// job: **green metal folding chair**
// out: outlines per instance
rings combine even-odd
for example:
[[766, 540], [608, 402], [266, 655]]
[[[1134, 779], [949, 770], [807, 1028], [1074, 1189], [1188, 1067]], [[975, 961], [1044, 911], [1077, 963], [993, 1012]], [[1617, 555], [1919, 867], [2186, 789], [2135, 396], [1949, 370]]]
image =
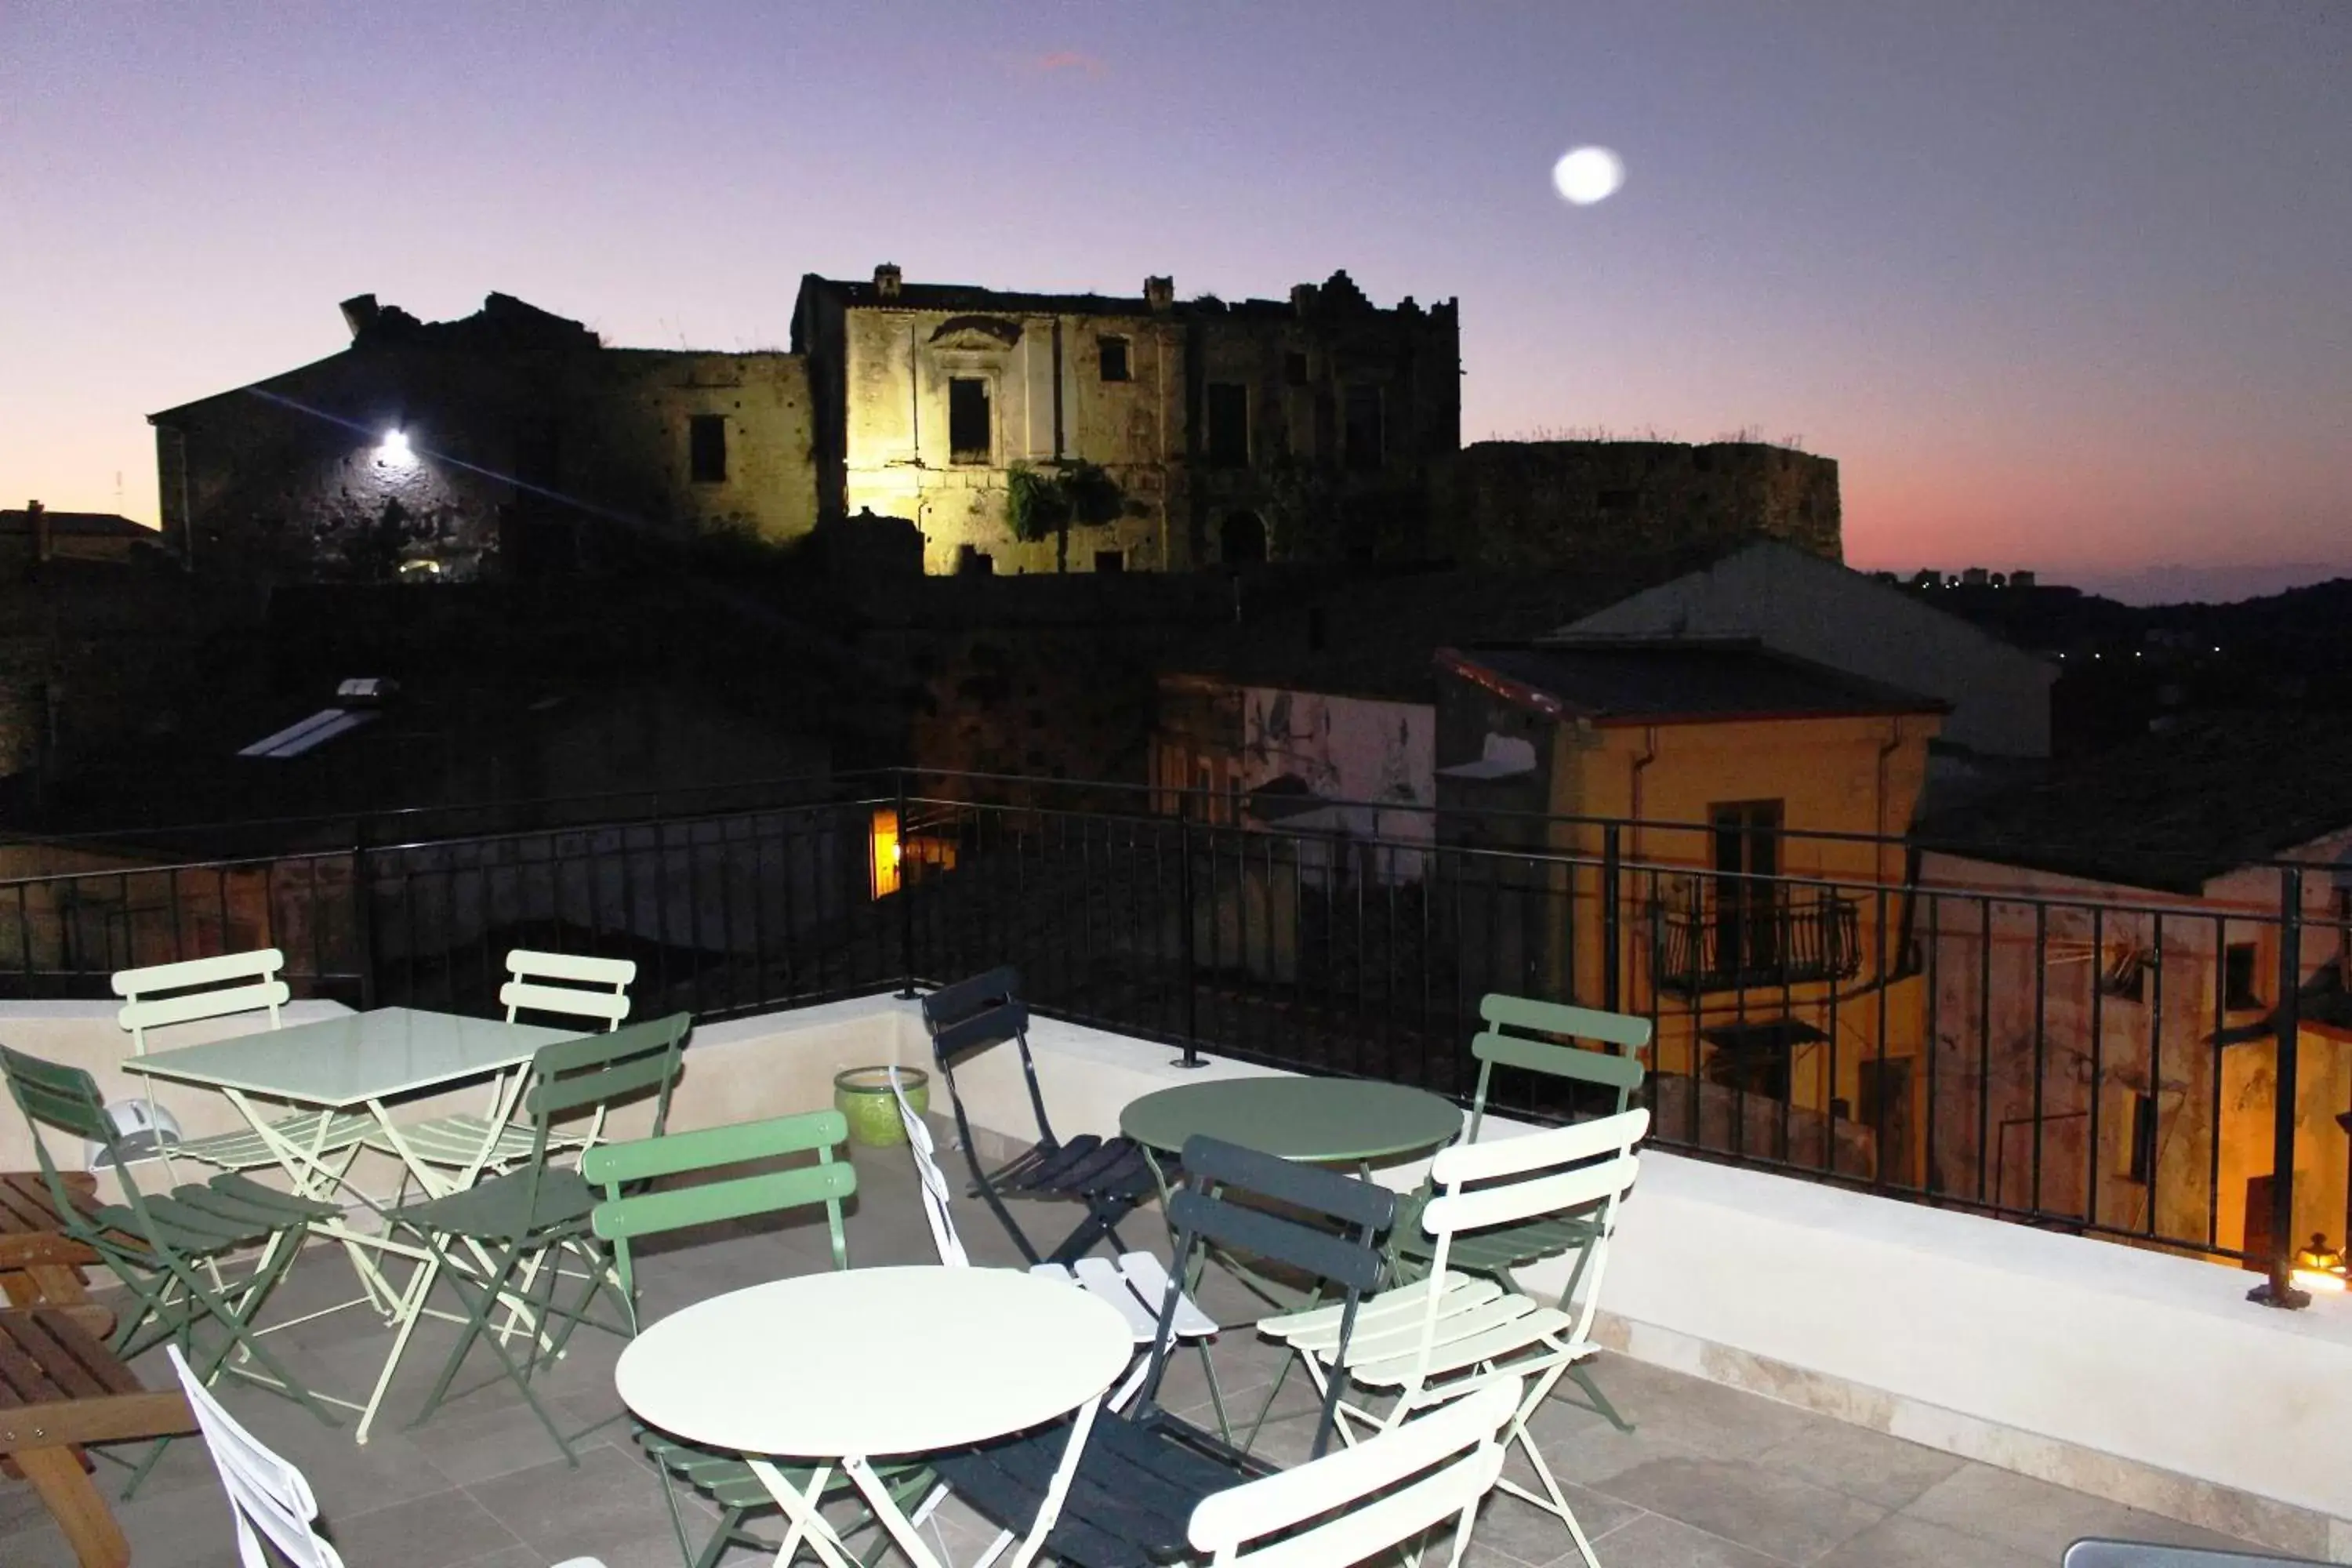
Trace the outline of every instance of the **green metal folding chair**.
[[[1471, 1043], [1480, 1065], [1464, 1143], [1476, 1143], [1486, 1108], [1493, 1072], [1496, 1065], [1538, 1073], [1570, 1085], [1599, 1089], [1612, 1116], [1628, 1110], [1645, 1074], [1637, 1052], [1650, 1044], [1654, 1026], [1644, 1018], [1500, 994], [1488, 994], [1479, 1003], [1486, 1027]], [[1527, 1294], [1512, 1272], [1550, 1258], [1573, 1253], [1575, 1259], [1556, 1307], [1564, 1311], [1582, 1282], [1601, 1233], [1601, 1204], [1455, 1237], [1448, 1268], [1494, 1279], [1512, 1294]], [[1415, 1217], [1435, 1192], [1426, 1180], [1395, 1234], [1401, 1277], [1417, 1277], [1429, 1268], [1434, 1242]], [[1601, 1415], [1623, 1432], [1633, 1429], [1596, 1385], [1585, 1363], [1577, 1363], [1568, 1373]], [[1525, 1037], [1529, 1034], [1593, 1041], [1615, 1050], [1587, 1048]]]
[[[841, 1204], [857, 1189], [855, 1167], [836, 1155], [846, 1137], [846, 1121], [839, 1111], [829, 1110], [594, 1147], [583, 1159], [583, 1173], [606, 1194], [592, 1214], [593, 1234], [610, 1243], [632, 1336], [640, 1328], [633, 1244], [644, 1238], [693, 1226], [823, 1205], [835, 1269], [849, 1264]], [[692, 1568], [711, 1568], [732, 1545], [743, 1545], [773, 1558], [782, 1546], [744, 1528], [748, 1517], [777, 1510], [772, 1496], [740, 1455], [707, 1448], [639, 1425], [635, 1439], [658, 1471], [681, 1552]], [[814, 1163], [678, 1185], [623, 1196], [626, 1186], [813, 1152]], [[703, 1492], [720, 1511], [719, 1525], [698, 1552], [689, 1540], [676, 1490], [681, 1483]], [[920, 1465], [882, 1466], [880, 1472], [900, 1510], [938, 1489], [930, 1471]], [[813, 1471], [806, 1466], [781, 1468], [782, 1475], [805, 1494]], [[871, 1565], [889, 1551], [892, 1542], [883, 1533], [862, 1560]], [[836, 1470], [826, 1496], [853, 1490], [846, 1475]], [[917, 1509], [919, 1525], [928, 1511]]]
[[[125, 1362], [167, 1339], [177, 1344], [197, 1377], [208, 1385], [226, 1370], [288, 1396], [331, 1427], [338, 1423], [264, 1343], [253, 1320], [298, 1253], [309, 1224], [340, 1213], [335, 1205], [279, 1192], [230, 1172], [152, 1197], [140, 1189], [91, 1074], [0, 1047], [0, 1071], [32, 1129], [39, 1165], [68, 1237], [95, 1250], [127, 1289], [136, 1306], [120, 1314], [110, 1348]], [[119, 1176], [124, 1201], [85, 1215], [71, 1199], [40, 1131], [98, 1143]], [[228, 1255], [258, 1247], [251, 1271], [234, 1282], [216, 1272]], [[159, 1441], [137, 1468], [124, 1495], [136, 1489], [169, 1438]], [[258, 1366], [228, 1364], [232, 1353]]]
[[[450, 1387], [476, 1342], [487, 1340], [504, 1376], [513, 1381], [570, 1464], [578, 1464], [572, 1436], [563, 1434], [530, 1386], [539, 1365], [560, 1355], [572, 1331], [583, 1322], [625, 1337], [631, 1331], [625, 1321], [594, 1317], [596, 1299], [609, 1289], [619, 1295], [620, 1285], [591, 1230], [596, 1197], [578, 1170], [554, 1164], [550, 1157], [551, 1124], [586, 1110], [600, 1114], [620, 1102], [654, 1093], [656, 1136], [663, 1130], [691, 1015], [682, 1013], [605, 1033], [557, 1042], [536, 1052], [520, 1103], [532, 1129], [530, 1155], [520, 1167], [442, 1197], [390, 1211], [389, 1224], [416, 1233], [429, 1251], [398, 1305], [402, 1320], [394, 1356], [404, 1348], [436, 1279], [446, 1279], [466, 1310], [458, 1337], [440, 1376], [410, 1427], [420, 1425], [452, 1396]], [[562, 1252], [575, 1255], [585, 1268], [569, 1275], [550, 1261]], [[529, 1342], [520, 1362], [509, 1347], [519, 1328]], [[567, 1278], [583, 1285], [575, 1300], [558, 1300]], [[507, 1321], [493, 1329], [489, 1319], [504, 1304]]]

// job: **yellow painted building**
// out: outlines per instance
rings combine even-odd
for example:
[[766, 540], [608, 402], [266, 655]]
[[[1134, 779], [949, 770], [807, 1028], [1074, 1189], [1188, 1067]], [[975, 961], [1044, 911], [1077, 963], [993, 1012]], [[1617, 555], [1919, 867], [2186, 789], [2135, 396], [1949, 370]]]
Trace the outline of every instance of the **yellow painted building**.
[[1528, 968], [1546, 994], [1654, 1017], [1661, 1129], [1678, 1140], [1869, 1177], [1896, 1181], [1918, 1181], [1926, 1081], [1917, 1060], [1924, 994], [1907, 941], [1913, 913], [1901, 841], [1920, 799], [1945, 704], [1769, 651], [1750, 640], [1592, 640], [1440, 653], [1437, 742], [1440, 815], [1447, 841], [1467, 847], [1540, 849], [1547, 858], [1522, 862], [1548, 914]]

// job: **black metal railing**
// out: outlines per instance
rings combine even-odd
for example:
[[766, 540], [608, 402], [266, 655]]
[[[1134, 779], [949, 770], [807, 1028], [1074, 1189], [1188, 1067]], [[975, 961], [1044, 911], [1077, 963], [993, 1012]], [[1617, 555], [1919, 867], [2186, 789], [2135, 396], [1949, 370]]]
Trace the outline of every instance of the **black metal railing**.
[[[105, 996], [114, 970], [267, 944], [283, 949], [298, 994], [488, 1012], [512, 945], [633, 956], [639, 1010], [688, 1008], [705, 1020], [947, 981], [1010, 962], [1042, 1012], [1142, 1038], [1308, 1071], [1377, 1077], [1465, 1096], [1480, 995], [1509, 991], [1645, 1015], [1657, 1031], [1647, 1095], [1664, 1147], [2044, 1226], [2246, 1263], [2282, 1300], [2297, 1242], [2352, 1226], [2351, 1147], [2325, 1096], [2345, 1064], [2297, 1054], [2347, 1049], [2301, 1028], [2305, 1007], [2342, 1010], [2346, 917], [2290, 862], [2244, 874], [2258, 890], [2229, 900], [2057, 887], [1864, 836], [1784, 834], [1774, 876], [1740, 875], [1727, 903], [1705, 824], [1429, 816], [1381, 838], [1233, 822], [1227, 803], [1123, 786], [909, 773], [642, 803], [597, 822], [572, 807], [530, 826], [450, 834], [422, 819], [382, 819], [324, 848], [315, 824], [286, 852], [184, 859], [113, 837], [50, 845], [52, 870], [0, 882], [0, 997]], [[1551, 1119], [1582, 1109], [1518, 1074], [1496, 1084], [1497, 1109]]]
[[1658, 985], [1681, 995], [1851, 979], [1860, 973], [1864, 959], [1861, 900], [1822, 891], [1801, 901], [1788, 897], [1778, 883], [1718, 878], [1706, 892], [1694, 880], [1681, 907], [1658, 903], [1650, 911], [1657, 945], [1654, 963]]

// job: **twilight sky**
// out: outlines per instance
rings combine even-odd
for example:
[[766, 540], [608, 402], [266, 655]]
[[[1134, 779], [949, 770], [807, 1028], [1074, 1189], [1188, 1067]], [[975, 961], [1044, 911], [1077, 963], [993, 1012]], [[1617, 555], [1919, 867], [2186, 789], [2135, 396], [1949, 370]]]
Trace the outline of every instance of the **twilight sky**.
[[[635, 346], [782, 347], [800, 273], [862, 276], [887, 258], [917, 279], [1135, 293], [1147, 272], [1173, 272], [1181, 295], [1271, 296], [1345, 266], [1378, 302], [1462, 297], [1465, 436], [1608, 433], [1704, 441], [1743, 429], [1840, 459], [1849, 559], [1857, 565], [2033, 566], [2062, 579], [2116, 588], [2173, 565], [2219, 591], [2352, 572], [2352, 6], [2340, 0], [1623, 0], [1618, 4], [366, 4], [0, 0], [0, 501], [156, 516], [150, 412], [331, 354], [348, 341], [335, 301], [363, 289], [432, 319], [467, 313], [492, 289], [517, 294]], [[1580, 142], [1616, 148], [1629, 179], [1608, 202], [1571, 208], [1550, 187], [1554, 159]]]

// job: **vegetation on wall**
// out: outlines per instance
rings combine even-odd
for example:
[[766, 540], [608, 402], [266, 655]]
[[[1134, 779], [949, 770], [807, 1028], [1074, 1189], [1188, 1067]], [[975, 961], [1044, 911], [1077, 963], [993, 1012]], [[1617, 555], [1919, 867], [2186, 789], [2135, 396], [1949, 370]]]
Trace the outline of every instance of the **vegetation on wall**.
[[1118, 481], [1097, 464], [1075, 459], [1044, 467], [1017, 462], [1009, 469], [1008, 521], [1013, 538], [1024, 542], [1041, 542], [1049, 536], [1056, 541], [1056, 572], [1067, 572], [1068, 533], [1071, 526], [1098, 526], [1117, 520], [1127, 508], [1126, 497]]

